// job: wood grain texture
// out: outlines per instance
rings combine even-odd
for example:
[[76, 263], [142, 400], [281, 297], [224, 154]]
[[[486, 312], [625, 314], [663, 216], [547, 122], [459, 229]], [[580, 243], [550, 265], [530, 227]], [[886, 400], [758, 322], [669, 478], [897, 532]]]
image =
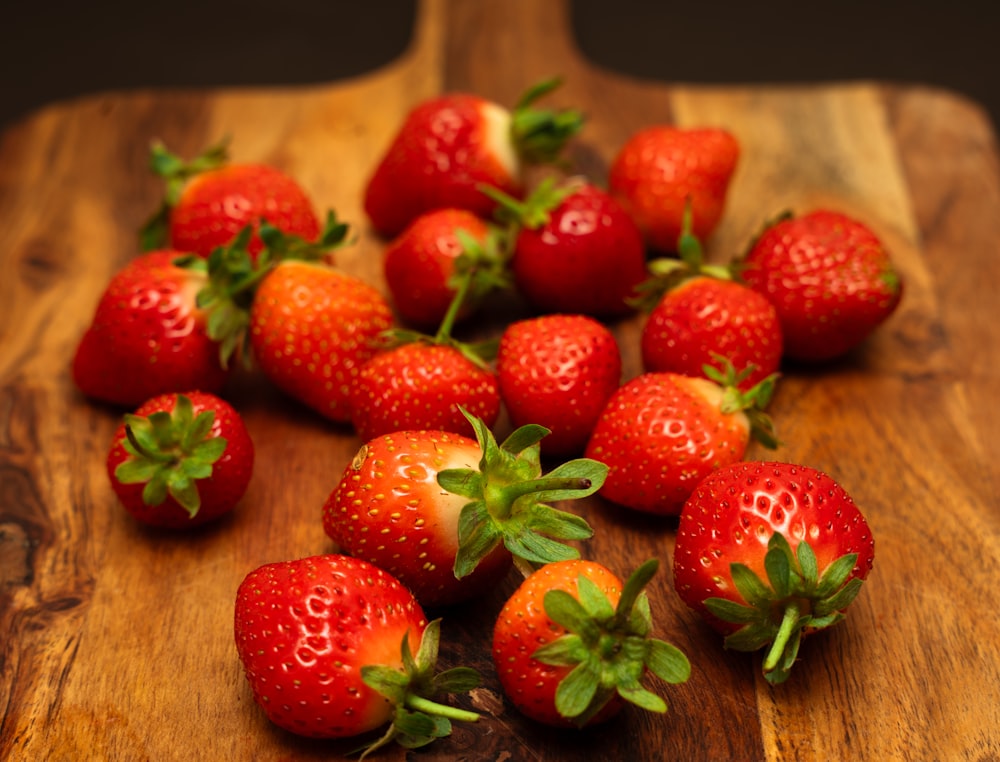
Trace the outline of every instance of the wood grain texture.
[[[158, 200], [160, 188], [145, 169], [148, 145], [156, 137], [186, 156], [229, 133], [235, 159], [271, 162], [297, 176], [319, 205], [354, 223], [360, 240], [340, 256], [344, 267], [381, 286], [381, 242], [364, 223], [360, 195], [368, 173], [409, 106], [444, 89], [468, 89], [509, 104], [536, 79], [559, 73], [566, 82], [553, 101], [584, 108], [590, 121], [569, 154], [576, 170], [603, 182], [611, 156], [632, 130], [656, 121], [723, 125], [735, 131], [744, 149], [724, 221], [707, 246], [719, 261], [739, 252], [765, 219], [787, 207], [833, 206], [867, 219], [892, 249], [907, 284], [901, 309], [878, 334], [844, 361], [820, 370], [787, 368], [771, 410], [785, 444], [772, 456], [825, 469], [850, 491], [869, 518], [877, 543], [875, 570], [844, 624], [806, 642], [792, 680], [771, 688], [758, 675], [759, 657], [732, 653], [675, 598], [668, 574], [676, 523], [633, 514], [591, 497], [580, 505], [597, 532], [581, 551], [623, 574], [654, 554], [665, 563], [650, 591], [659, 633], [689, 654], [694, 672], [685, 686], [659, 687], [672, 707], [662, 718], [628, 711], [603, 729], [565, 734], [530, 724], [502, 701], [486, 647], [496, 612], [517, 581], [512, 575], [492, 596], [444, 617], [443, 665], [470, 664], [484, 673], [485, 685], [462, 704], [483, 711], [482, 721], [419, 753], [380, 751], [380, 759], [570, 760], [584, 757], [645, 760], [998, 760], [1000, 750], [1000, 470], [995, 463], [1000, 348], [993, 328], [1000, 271], [1000, 168], [989, 122], [975, 105], [938, 90], [853, 83], [834, 86], [691, 87], [623, 78], [581, 60], [569, 36], [565, 2], [427, 0], [411, 47], [399, 61], [368, 75], [319, 87], [202, 91], [108, 93], [46, 108], [0, 136], [0, 758], [14, 760], [313, 760], [342, 758], [353, 744], [301, 740], [271, 726], [253, 704], [232, 644], [232, 605], [239, 580], [258, 564], [332, 550], [321, 529], [320, 507], [359, 443], [350, 430], [323, 422], [252, 375], [238, 378], [229, 391], [257, 442], [259, 466], [244, 502], [230, 518], [189, 536], [164, 535], [137, 527], [117, 505], [102, 469], [119, 411], [91, 404], [73, 390], [67, 363], [108, 277], [136, 252], [135, 231]], [[638, 317], [615, 325], [629, 376], [638, 373]], [[513, 306], [481, 330], [493, 330], [518, 313]]]

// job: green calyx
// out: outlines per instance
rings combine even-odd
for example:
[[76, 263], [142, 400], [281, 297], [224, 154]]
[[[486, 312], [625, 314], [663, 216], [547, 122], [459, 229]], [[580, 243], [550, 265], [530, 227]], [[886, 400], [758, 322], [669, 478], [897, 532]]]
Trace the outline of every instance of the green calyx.
[[647, 312], [653, 309], [666, 293], [695, 278], [705, 276], [722, 280], [735, 280], [735, 266], [706, 263], [702, 243], [692, 232], [693, 216], [690, 198], [687, 200], [682, 219], [682, 229], [678, 238], [677, 257], [662, 257], [651, 260], [648, 264], [649, 277], [637, 286], [637, 295], [629, 301], [631, 305]]
[[653, 628], [649, 603], [644, 589], [658, 569], [659, 562], [652, 558], [636, 569], [626, 582], [617, 606], [613, 606], [597, 585], [583, 574], [578, 579], [578, 598], [563, 590], [553, 590], [546, 593], [543, 603], [547, 616], [567, 630], [566, 634], [536, 650], [531, 657], [548, 665], [573, 667], [557, 688], [555, 699], [557, 712], [581, 727], [602, 710], [615, 695], [648, 711], [664, 713], [668, 704], [658, 695], [643, 687], [641, 681], [648, 670], [664, 681], [673, 684], [683, 683], [690, 677], [691, 668], [688, 659], [678, 648], [664, 641], [650, 637]]
[[282, 261], [292, 260], [319, 261], [347, 241], [348, 226], [337, 219], [335, 213], [330, 210], [323, 229], [316, 241], [307, 241], [296, 235], [286, 234], [265, 220], [260, 221], [259, 234], [264, 246], [255, 257], [250, 254], [248, 246], [254, 231], [252, 225], [245, 225], [229, 245], [216, 247], [207, 259], [194, 255], [184, 255], [175, 260], [175, 265], [205, 274], [208, 282], [197, 294], [196, 305], [206, 313], [206, 334], [219, 344], [220, 362], [224, 368], [236, 354], [248, 364], [250, 360], [249, 337], [247, 330], [252, 302], [260, 282]]
[[734, 562], [730, 568], [734, 585], [747, 604], [741, 604], [724, 598], [707, 598], [704, 603], [709, 612], [724, 621], [743, 626], [725, 638], [726, 647], [741, 651], [754, 651], [770, 645], [763, 661], [763, 673], [769, 683], [778, 684], [787, 680], [798, 653], [802, 634], [831, 626], [844, 618], [842, 611], [855, 599], [864, 581], [859, 578], [848, 579], [857, 561], [857, 553], [845, 554], [834, 561], [820, 575], [815, 554], [808, 542], [802, 539], [794, 552], [786, 538], [779, 532], [770, 538], [764, 561], [767, 583], [744, 564]]
[[211, 431], [215, 418], [215, 411], [204, 411], [195, 416], [191, 401], [186, 395], [178, 395], [173, 412], [159, 411], [145, 417], [129, 414], [124, 416], [126, 436], [124, 447], [130, 456], [115, 468], [115, 479], [124, 484], [144, 484], [142, 498], [145, 504], [151, 506], [159, 506], [170, 496], [193, 518], [199, 511], [201, 503], [197, 482], [212, 476], [213, 465], [223, 454], [227, 445], [226, 438], [212, 436]]
[[165, 181], [165, 192], [162, 204], [144, 224], [140, 231], [140, 242], [141, 250], [148, 251], [160, 248], [167, 244], [170, 212], [178, 202], [185, 185], [191, 178], [203, 172], [218, 168], [226, 164], [229, 159], [228, 145], [229, 141], [228, 137], [209, 148], [201, 155], [190, 161], [185, 161], [167, 150], [161, 142], [157, 141], [152, 144], [150, 155], [150, 169]]
[[563, 541], [583, 540], [592, 536], [593, 530], [582, 517], [551, 507], [550, 502], [583, 498], [595, 493], [603, 484], [609, 469], [602, 463], [585, 457], [569, 461], [543, 475], [540, 460], [540, 441], [550, 430], [531, 423], [514, 431], [501, 446], [482, 420], [461, 409], [472, 425], [483, 454], [477, 469], [446, 469], [438, 474], [437, 481], [443, 489], [471, 500], [461, 510], [458, 529], [459, 547], [454, 566], [455, 577], [463, 578], [472, 572], [483, 558], [502, 543], [513, 556], [515, 563], [525, 576], [546, 563], [579, 557], [579, 551]]
[[531, 164], [546, 164], [555, 162], [568, 141], [582, 129], [584, 118], [579, 111], [571, 109], [557, 110], [535, 108], [535, 102], [559, 87], [562, 79], [554, 78], [537, 83], [526, 91], [513, 109], [510, 129], [511, 139], [518, 153], [525, 162]]
[[506, 226], [508, 239], [512, 241], [520, 229], [525, 228], [533, 230], [542, 227], [550, 221], [550, 213], [578, 188], [581, 181], [572, 181], [560, 184], [552, 177], [543, 178], [525, 200], [519, 200], [495, 187], [484, 184], [479, 184], [478, 189], [499, 204], [495, 213], [498, 222]]
[[746, 391], [741, 390], [740, 385], [757, 367], [752, 364], [738, 372], [728, 358], [718, 354], [712, 354], [718, 366], [708, 364], [702, 365], [702, 371], [707, 378], [723, 387], [723, 397], [719, 411], [726, 415], [742, 411], [749, 421], [751, 437], [769, 449], [775, 449], [781, 444], [776, 435], [772, 419], [764, 411], [771, 401], [779, 374], [774, 372]]
[[401, 640], [402, 670], [386, 666], [368, 665], [361, 667], [361, 677], [365, 684], [386, 697], [395, 707], [395, 716], [387, 731], [380, 738], [356, 751], [362, 751], [361, 758], [393, 741], [408, 749], [419, 748], [451, 734], [451, 721], [475, 722], [480, 718], [478, 714], [440, 703], [433, 699], [441, 694], [469, 692], [480, 684], [480, 675], [472, 668], [458, 667], [435, 674], [440, 638], [440, 620], [433, 620], [426, 626], [417, 654], [413, 656], [409, 643], [409, 633]]

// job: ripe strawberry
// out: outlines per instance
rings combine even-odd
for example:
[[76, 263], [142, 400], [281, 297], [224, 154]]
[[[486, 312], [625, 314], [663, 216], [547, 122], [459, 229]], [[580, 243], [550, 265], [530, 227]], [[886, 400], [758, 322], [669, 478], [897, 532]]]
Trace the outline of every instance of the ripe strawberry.
[[457, 280], [470, 268], [476, 269], [476, 277], [455, 321], [462, 320], [475, 311], [483, 297], [491, 291], [506, 286], [504, 266], [498, 247], [496, 230], [486, 221], [466, 210], [447, 208], [421, 214], [398, 236], [386, 248], [384, 256], [384, 275], [395, 309], [403, 322], [421, 329], [436, 328], [443, 320], [458, 288]]
[[[285, 233], [313, 242], [322, 227], [310, 199], [297, 181], [274, 167], [257, 163], [229, 164], [227, 143], [223, 141], [189, 163], [168, 152], [161, 143], [154, 144], [151, 151], [151, 169], [166, 181], [165, 198], [160, 208], [144, 226], [141, 237], [144, 250], [168, 247], [206, 257], [217, 247], [229, 244], [241, 229], [250, 224], [256, 231], [262, 218]], [[248, 243], [249, 254], [256, 256], [264, 245], [256, 233]]]
[[709, 378], [690, 377], [672, 373], [644, 373], [626, 383], [610, 398], [595, 427], [584, 455], [609, 465], [609, 473], [600, 494], [606, 499], [629, 508], [661, 515], [677, 515], [695, 486], [712, 471], [742, 459], [751, 437], [768, 446], [776, 446], [770, 422], [762, 412], [773, 392], [774, 378], [766, 379], [748, 392], [740, 392], [736, 387], [739, 377], [730, 366], [724, 375], [708, 368]]
[[324, 531], [344, 552], [361, 557], [389, 571], [411, 589], [424, 606], [433, 607], [456, 604], [491, 590], [509, 570], [512, 555], [521, 570], [532, 570], [532, 565], [578, 556], [577, 550], [558, 541], [587, 539], [593, 532], [583, 518], [548, 507], [547, 502], [588, 496], [599, 488], [607, 469], [600, 464], [583, 460], [571, 461], [543, 474], [540, 464], [538, 442], [546, 432], [539, 426], [522, 427], [500, 446], [482, 421], [469, 415], [477, 440], [443, 431], [406, 431], [378, 436], [361, 447], [323, 506]]
[[496, 361], [500, 394], [512, 423], [517, 426], [533, 423], [546, 427], [551, 433], [541, 441], [542, 451], [547, 455], [568, 455], [582, 452], [598, 419], [608, 400], [621, 384], [622, 362], [616, 338], [605, 325], [588, 316], [553, 314], [521, 320], [508, 326], [501, 335]]
[[[391, 723], [386, 733], [366, 747], [366, 754], [394, 740], [407, 748], [416, 748], [451, 733], [450, 719], [476, 721], [478, 714], [430, 701], [436, 694], [471, 690], [478, 684], [479, 675], [470, 669], [457, 668], [433, 675], [439, 644], [439, 620], [428, 623], [419, 604], [398, 580], [364, 561], [338, 555], [323, 555], [267, 564], [250, 572], [239, 586], [235, 601], [234, 634], [237, 651], [255, 700], [273, 723], [297, 735], [320, 738], [354, 737]], [[415, 656], [410, 649], [420, 646]]]
[[408, 429], [435, 429], [471, 435], [472, 429], [460, 409], [466, 409], [492, 426], [499, 416], [501, 401], [497, 375], [480, 361], [454, 344], [417, 339], [379, 352], [362, 364], [350, 386], [348, 400], [351, 422], [363, 442], [380, 435]]
[[642, 231], [649, 248], [664, 252], [675, 252], [686, 205], [690, 202], [693, 215], [693, 234], [704, 241], [714, 230], [722, 216], [731, 179], [738, 162], [740, 150], [737, 139], [727, 130], [713, 127], [687, 128], [656, 124], [639, 130], [628, 139], [614, 158], [609, 170], [609, 191], [632, 216]]
[[493, 659], [502, 688], [519, 711], [532, 719], [555, 727], [580, 727], [601, 722], [617, 714], [626, 700], [652, 712], [666, 712], [666, 701], [642, 687], [641, 681], [648, 670], [668, 683], [684, 683], [690, 675], [690, 664], [680, 649], [650, 636], [653, 628], [648, 600], [643, 590], [659, 567], [655, 558], [639, 567], [624, 585], [609, 569], [593, 561], [573, 560], [547, 564], [526, 579], [504, 605], [494, 626]]
[[582, 178], [575, 178], [560, 185], [550, 178], [543, 181], [523, 203], [499, 191], [484, 191], [503, 206], [497, 215], [513, 226], [513, 235], [511, 268], [517, 288], [537, 311], [585, 314], [600, 317], [618, 317], [634, 311], [628, 302], [646, 275], [646, 252], [639, 228], [618, 202], [604, 191]]
[[780, 323], [775, 308], [764, 296], [734, 278], [734, 267], [705, 264], [701, 243], [690, 232], [690, 210], [686, 210], [678, 248], [680, 257], [658, 259], [650, 263], [651, 277], [640, 286], [642, 296], [639, 303], [651, 308], [642, 330], [640, 344], [644, 370], [648, 372], [671, 372], [701, 377], [705, 364], [722, 369], [718, 357], [726, 358], [732, 366], [746, 372], [738, 385], [741, 390], [748, 390], [779, 370], [783, 345]]
[[[210, 279], [203, 269], [179, 266], [184, 257], [179, 252], [164, 250], [138, 255], [112, 277], [100, 299], [91, 322], [78, 344], [72, 363], [73, 380], [86, 396], [118, 405], [133, 407], [159, 394], [196, 388], [217, 394], [224, 388], [231, 371], [220, 340], [210, 338], [208, 327], [210, 309], [198, 305], [197, 297], [210, 286]], [[226, 339], [229, 348], [234, 341]]]
[[494, 186], [515, 197], [523, 193], [523, 168], [527, 165], [550, 162], [556, 158], [569, 138], [578, 132], [582, 124], [582, 117], [574, 110], [551, 111], [535, 109], [534, 102], [557, 87], [559, 81], [540, 82], [525, 93], [513, 111], [473, 94], [450, 93], [421, 102], [409, 113], [378, 164], [365, 189], [364, 208], [374, 228], [383, 236], [394, 237], [420, 214], [438, 208], [458, 208], [470, 210], [485, 219], [492, 215], [495, 203], [478, 189], [480, 185]]
[[125, 417], [115, 434], [107, 459], [107, 471], [113, 489], [127, 511], [142, 523], [174, 529], [200, 525], [230, 512], [244, 495], [253, 472], [254, 446], [238, 411], [218, 396], [195, 391], [186, 394], [170, 393], [153, 398]]
[[345, 422], [350, 421], [349, 389], [359, 369], [375, 352], [374, 341], [392, 322], [391, 308], [380, 292], [365, 282], [322, 262], [287, 259], [275, 265], [259, 283], [250, 311], [249, 337], [256, 362], [266, 377], [286, 393], [332, 421]]
[[804, 361], [825, 361], [841, 356], [859, 344], [890, 316], [902, 298], [902, 282], [887, 250], [872, 230], [863, 223], [840, 212], [820, 209], [801, 216], [784, 216], [767, 226], [751, 246], [743, 261], [745, 281], [774, 304], [780, 319], [784, 336], [786, 356]]
[[851, 497], [827, 474], [806, 466], [768, 462], [746, 462], [722, 467], [699, 484], [680, 513], [674, 557], [674, 585], [682, 600], [725, 637], [726, 647], [749, 652], [771, 645], [762, 663], [767, 680], [777, 684], [787, 679], [804, 636], [839, 622], [874, 565], [874, 542], [869, 526]]

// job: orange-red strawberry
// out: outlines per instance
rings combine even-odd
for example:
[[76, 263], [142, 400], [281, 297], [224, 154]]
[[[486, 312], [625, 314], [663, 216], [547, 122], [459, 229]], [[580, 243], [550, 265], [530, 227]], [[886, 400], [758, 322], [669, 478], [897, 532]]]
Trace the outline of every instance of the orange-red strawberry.
[[642, 296], [638, 303], [649, 306], [650, 310], [642, 330], [640, 346], [644, 370], [651, 372], [671, 372], [700, 377], [706, 365], [724, 370], [718, 359], [723, 358], [742, 373], [738, 388], [748, 390], [778, 371], [782, 358], [783, 342], [780, 322], [774, 306], [763, 296], [735, 278], [734, 267], [705, 264], [700, 241], [690, 233], [690, 212], [687, 210], [678, 249], [681, 257], [657, 259], [650, 263], [651, 277], [641, 285]]
[[609, 170], [609, 191], [632, 216], [642, 231], [649, 248], [665, 252], [675, 252], [685, 209], [690, 202], [693, 216], [693, 234], [705, 241], [718, 224], [724, 211], [728, 189], [739, 159], [740, 149], [738, 141], [729, 131], [716, 127], [683, 128], [669, 125], [654, 125], [635, 132], [625, 143], [614, 158]]
[[518, 429], [500, 445], [482, 421], [469, 415], [477, 439], [442, 431], [404, 431], [382, 435], [364, 443], [323, 506], [323, 529], [342, 551], [366, 559], [390, 572], [410, 588], [425, 607], [449, 606], [483, 594], [497, 586], [514, 561], [523, 571], [545, 562], [579, 556], [576, 549], [560, 541], [586, 539], [593, 534], [588, 524], [578, 516], [552, 508], [547, 502], [585, 497], [598, 489], [607, 470], [602, 464], [581, 460], [571, 461], [542, 474], [538, 443], [546, 431], [534, 425]]
[[579, 131], [583, 120], [575, 110], [553, 111], [534, 108], [535, 101], [558, 86], [558, 81], [546, 81], [529, 89], [512, 111], [477, 95], [464, 93], [449, 93], [420, 102], [407, 116], [379, 162], [365, 189], [364, 208], [373, 226], [382, 236], [395, 237], [419, 215], [437, 208], [463, 208], [488, 219], [492, 214], [495, 203], [478, 189], [483, 185], [495, 187], [515, 197], [522, 196], [524, 184], [523, 173], [525, 165], [549, 162], [556, 158], [569, 138]]
[[640, 566], [625, 584], [605, 566], [588, 560], [570, 560], [545, 565], [526, 579], [504, 605], [494, 625], [492, 657], [503, 690], [519, 711], [535, 721], [558, 727], [581, 727], [602, 722], [617, 714], [627, 701], [651, 712], [666, 712], [666, 702], [640, 684], [648, 670], [668, 683], [684, 683], [690, 675], [690, 663], [678, 648], [651, 636], [653, 625], [644, 589], [659, 566], [655, 559]]
[[463, 320], [475, 311], [483, 297], [491, 291], [506, 286], [504, 263], [498, 250], [496, 230], [485, 220], [466, 210], [448, 208], [430, 211], [419, 216], [387, 246], [384, 256], [384, 276], [396, 311], [403, 322], [420, 329], [437, 328], [444, 318], [458, 288], [457, 280], [471, 267], [477, 272], [455, 321]]
[[428, 622], [420, 605], [398, 579], [364, 561], [336, 554], [329, 554], [267, 564], [248, 573], [237, 589], [234, 611], [234, 634], [236, 649], [257, 704], [274, 724], [295, 734], [317, 738], [343, 738], [357, 736], [387, 725], [386, 733], [366, 746], [366, 754], [394, 740], [406, 748], [420, 747], [451, 732], [450, 720], [475, 721], [478, 714], [432, 701], [437, 694], [469, 691], [479, 683], [478, 673], [464, 667], [434, 674], [440, 635], [440, 621]]
[[787, 679], [804, 636], [839, 622], [874, 565], [874, 540], [866, 520], [848, 493], [827, 474], [807, 466], [768, 462], [747, 462], [721, 467], [698, 485], [680, 513], [674, 556], [674, 585], [682, 600], [725, 637], [726, 647], [749, 652], [767, 647], [762, 669], [769, 682], [779, 683]]
[[600, 494], [609, 500], [632, 509], [663, 515], [677, 515], [697, 484], [715, 469], [742, 460], [752, 436], [767, 446], [776, 446], [769, 420], [762, 413], [773, 391], [773, 379], [766, 379], [748, 392], [740, 392], [734, 384], [737, 376], [730, 367], [725, 375], [712, 373], [713, 378], [700, 378], [671, 373], [644, 373], [627, 382], [610, 398], [595, 427], [584, 454], [609, 466], [609, 473]]
[[132, 414], [127, 414], [115, 433], [106, 461], [107, 472], [113, 489], [126, 510], [138, 520], [151, 525], [175, 529], [198, 526], [230, 512], [245, 494], [253, 472], [254, 445], [240, 415], [229, 403], [214, 395], [192, 390], [185, 394], [171, 393], [158, 396], [144, 403]]
[[380, 351], [361, 365], [350, 386], [348, 400], [351, 421], [363, 442], [383, 434], [409, 429], [436, 429], [471, 435], [472, 429], [460, 409], [466, 409], [492, 426], [499, 416], [501, 401], [497, 376], [493, 371], [452, 343], [438, 343], [419, 339]]
[[518, 321], [508, 326], [501, 335], [496, 361], [500, 395], [512, 423], [517, 426], [533, 423], [546, 427], [551, 433], [540, 442], [545, 455], [568, 455], [582, 452], [598, 419], [608, 400], [621, 384], [622, 362], [617, 341], [608, 327], [590, 316], [553, 314]]
[[217, 393], [223, 390], [230, 375], [231, 365], [224, 360], [221, 342], [208, 336], [209, 309], [199, 306], [197, 296], [209, 286], [210, 279], [203, 270], [179, 266], [183, 256], [177, 251], [162, 250], [138, 255], [112, 277], [100, 299], [91, 322], [77, 346], [72, 363], [73, 380], [86, 396], [118, 405], [134, 407], [159, 394], [194, 389]]
[[350, 421], [349, 390], [358, 370], [376, 351], [375, 340], [392, 325], [392, 311], [387, 301], [377, 289], [360, 279], [322, 262], [287, 259], [277, 264], [260, 282], [250, 310], [249, 338], [257, 365], [277, 387], [327, 418], [339, 422]]
[[902, 297], [902, 281], [883, 243], [866, 224], [841, 212], [820, 209], [800, 216], [785, 215], [767, 226], [751, 246], [743, 261], [743, 279], [774, 304], [781, 322], [786, 356], [805, 361], [826, 361], [843, 355], [862, 342], [895, 311]]
[[630, 301], [637, 286], [646, 277], [646, 252], [639, 228], [618, 202], [600, 188], [579, 177], [559, 184], [550, 178], [544, 180], [523, 203], [497, 191], [485, 191], [502, 205], [496, 216], [511, 225], [511, 268], [517, 289], [537, 311], [585, 314], [600, 317], [619, 317], [633, 311]]
[[[166, 181], [165, 198], [160, 208], [146, 224], [142, 232], [143, 248], [148, 250], [165, 246], [206, 257], [217, 247], [228, 245], [245, 226], [250, 225], [256, 230], [263, 218], [284, 233], [312, 242], [321, 231], [320, 221], [306, 192], [295, 179], [274, 167], [258, 163], [228, 164], [227, 146], [224, 141], [188, 163], [170, 153], [159, 143], [152, 145], [151, 168]], [[256, 233], [247, 244], [250, 254], [255, 257], [264, 245]]]

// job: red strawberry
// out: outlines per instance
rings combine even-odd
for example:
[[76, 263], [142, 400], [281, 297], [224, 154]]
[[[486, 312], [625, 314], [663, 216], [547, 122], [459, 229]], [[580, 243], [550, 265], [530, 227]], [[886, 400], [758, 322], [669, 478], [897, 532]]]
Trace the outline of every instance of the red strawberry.
[[614, 158], [609, 170], [609, 191], [633, 217], [641, 230], [649, 247], [664, 252], [675, 252], [686, 205], [690, 202], [693, 214], [693, 234], [705, 241], [721, 219], [730, 182], [738, 162], [740, 150], [736, 138], [726, 130], [714, 127], [686, 128], [664, 125], [656, 125], [639, 130], [628, 139]]
[[576, 550], [557, 541], [586, 539], [592, 532], [584, 519], [549, 507], [547, 502], [588, 496], [598, 489], [607, 470], [601, 464], [580, 460], [569, 462], [543, 475], [539, 460], [538, 441], [546, 431], [534, 425], [517, 430], [500, 446], [483, 422], [470, 416], [477, 440], [442, 431], [405, 431], [379, 436], [362, 445], [323, 507], [324, 532], [345, 552], [367, 559], [402, 580], [428, 608], [459, 603], [493, 589], [510, 567], [512, 554], [519, 567], [530, 571], [532, 565], [579, 555]]
[[802, 637], [839, 622], [874, 565], [874, 542], [869, 526], [851, 497], [830, 476], [810, 467], [780, 463], [757, 462], [734, 464], [718, 469], [699, 484], [680, 513], [674, 557], [674, 586], [685, 603], [703, 616], [712, 627], [726, 635], [726, 647], [749, 652], [770, 645], [762, 665], [765, 675], [772, 684], [785, 681], [796, 658]]
[[350, 420], [349, 389], [360, 367], [375, 353], [375, 339], [392, 325], [392, 311], [382, 294], [362, 280], [321, 262], [288, 259], [277, 264], [259, 284], [250, 312], [250, 341], [257, 365], [277, 387], [330, 420], [344, 423]]
[[645, 373], [626, 383], [610, 399], [596, 425], [584, 455], [609, 465], [609, 473], [600, 494], [606, 498], [625, 507], [656, 514], [676, 515], [697, 484], [712, 471], [742, 459], [752, 436], [768, 446], [775, 446], [769, 420], [761, 413], [773, 391], [773, 379], [767, 379], [747, 393], [739, 392], [734, 385], [738, 377], [729, 367], [727, 375], [712, 373], [713, 378], [699, 378], [670, 373]]
[[407, 748], [420, 747], [451, 732], [450, 719], [476, 721], [477, 714], [431, 701], [437, 693], [467, 691], [479, 684], [476, 672], [461, 667], [433, 675], [439, 641], [439, 621], [427, 623], [423, 610], [407, 589], [389, 574], [363, 561], [339, 555], [322, 555], [264, 565], [250, 572], [239, 586], [235, 601], [234, 634], [237, 651], [255, 700], [273, 723], [293, 733], [316, 738], [340, 738], [358, 736], [391, 723], [386, 733], [366, 747], [366, 754], [394, 740]]
[[534, 720], [557, 727], [579, 727], [604, 721], [615, 715], [627, 701], [649, 711], [666, 712], [667, 706], [661, 697], [643, 688], [640, 681], [648, 670], [669, 683], [684, 683], [690, 675], [690, 664], [682, 652], [666, 642], [651, 638], [653, 626], [644, 588], [659, 567], [655, 559], [640, 566], [624, 585], [609, 569], [593, 561], [573, 560], [547, 564], [526, 579], [507, 601], [494, 625], [493, 659], [502, 688], [520, 712]]
[[629, 300], [646, 275], [646, 253], [641, 233], [633, 220], [610, 195], [582, 178], [575, 178], [560, 185], [550, 178], [543, 181], [524, 203], [498, 191], [484, 190], [503, 206], [497, 215], [513, 224], [512, 271], [518, 290], [538, 311], [586, 314], [601, 317], [617, 317], [632, 312]]
[[[227, 144], [223, 142], [192, 161], [186, 162], [169, 153], [161, 143], [154, 144], [151, 154], [151, 169], [166, 180], [165, 198], [161, 207], [146, 224], [142, 232], [143, 248], [147, 250], [166, 246], [206, 257], [217, 247], [228, 245], [245, 226], [250, 225], [256, 230], [262, 218], [285, 233], [312, 242], [320, 232], [320, 222], [306, 193], [294, 179], [274, 167], [258, 163], [228, 164]], [[256, 256], [264, 244], [256, 233], [248, 243], [249, 254]]]
[[526, 91], [513, 111], [473, 94], [459, 93], [447, 94], [421, 102], [409, 113], [376, 168], [365, 189], [364, 208], [374, 228], [385, 237], [396, 236], [421, 213], [440, 208], [463, 208], [487, 219], [493, 214], [494, 202], [478, 190], [481, 185], [496, 187], [513, 196], [521, 196], [524, 182], [522, 175], [524, 165], [549, 162], [555, 159], [568, 139], [579, 131], [583, 120], [576, 111], [544, 111], [533, 108], [534, 101], [558, 87], [559, 81], [546, 81]]
[[419, 215], [386, 249], [384, 256], [384, 275], [394, 305], [403, 322], [422, 329], [435, 328], [441, 323], [458, 288], [457, 280], [470, 268], [475, 268], [477, 274], [456, 320], [463, 319], [473, 312], [487, 292], [505, 286], [504, 265], [497, 250], [496, 232], [490, 224], [469, 211], [449, 208], [436, 210]]
[[434, 429], [470, 434], [472, 430], [461, 411], [463, 407], [492, 426], [498, 418], [501, 402], [497, 377], [494, 372], [453, 344], [427, 341], [417, 339], [377, 353], [361, 366], [351, 384], [348, 397], [351, 421], [363, 442], [380, 435], [408, 429]]
[[680, 257], [654, 260], [649, 266], [653, 276], [641, 285], [641, 303], [651, 307], [641, 335], [641, 351], [644, 369], [649, 372], [671, 372], [700, 377], [706, 364], [722, 370], [718, 357], [726, 358], [733, 367], [746, 372], [739, 383], [741, 389], [748, 390], [779, 370], [783, 345], [780, 323], [775, 308], [765, 297], [734, 278], [733, 267], [705, 264], [700, 241], [690, 233], [690, 212], [686, 210], [684, 225], [678, 246]]
[[894, 312], [902, 297], [902, 282], [887, 250], [872, 230], [863, 223], [840, 212], [822, 209], [800, 216], [785, 216], [768, 226], [751, 246], [744, 259], [743, 277], [750, 286], [765, 296], [775, 305], [783, 330], [786, 356], [804, 361], [825, 361], [841, 356], [862, 342]]
[[254, 446], [244, 423], [235, 409], [217, 396], [196, 391], [185, 394], [170, 393], [153, 398], [125, 417], [115, 434], [107, 459], [107, 470], [113, 489], [128, 512], [145, 524], [176, 529], [200, 525], [230, 512], [244, 495], [253, 472]]
[[163, 250], [139, 255], [113, 276], [99, 302], [91, 323], [81, 338], [73, 358], [72, 371], [75, 384], [87, 396], [114, 404], [133, 407], [161, 393], [196, 389], [216, 393], [222, 390], [230, 374], [220, 341], [210, 338], [208, 330], [209, 309], [198, 306], [196, 298], [211, 283], [204, 271], [177, 265], [184, 256], [177, 252]]
[[521, 320], [508, 326], [501, 335], [496, 362], [501, 397], [513, 424], [519, 426], [534, 423], [545, 427], [552, 432], [541, 441], [544, 454], [567, 455], [582, 452], [598, 419], [608, 400], [621, 384], [622, 363], [619, 348], [614, 336], [605, 325], [588, 316], [554, 314]]

